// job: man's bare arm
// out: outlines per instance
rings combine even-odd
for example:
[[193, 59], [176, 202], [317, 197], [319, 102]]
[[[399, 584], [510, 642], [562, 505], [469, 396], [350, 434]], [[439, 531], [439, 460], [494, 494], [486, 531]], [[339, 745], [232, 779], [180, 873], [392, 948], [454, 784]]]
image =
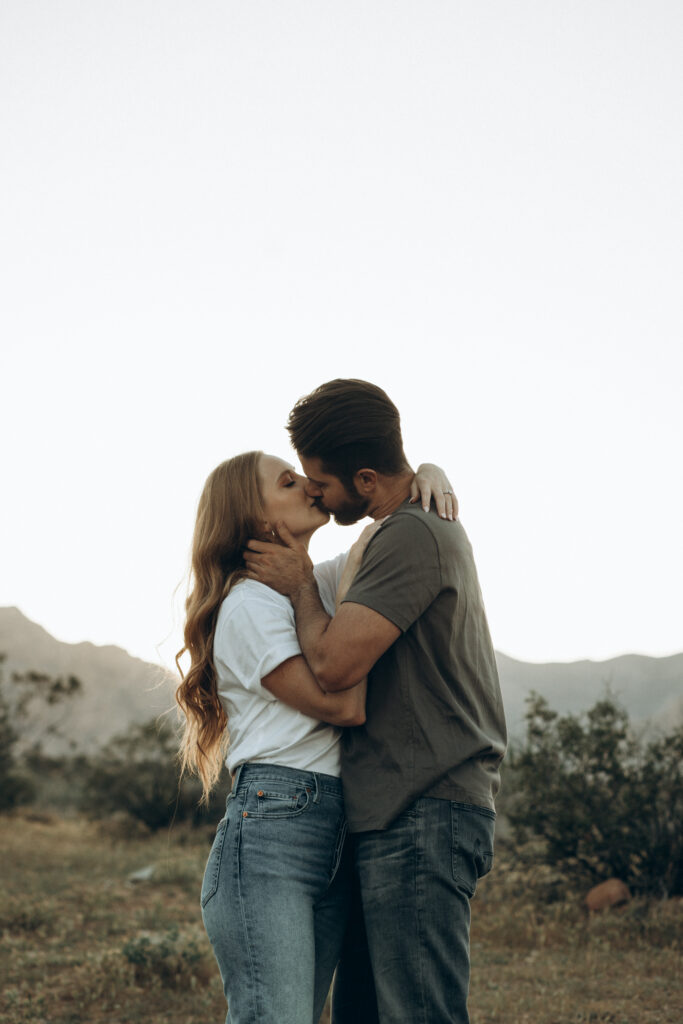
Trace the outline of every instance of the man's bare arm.
[[[333, 618], [328, 615], [321, 602], [310, 559], [305, 548], [295, 540], [283, 524], [278, 524], [278, 533], [283, 545], [251, 540], [244, 554], [250, 577], [268, 585], [289, 597], [295, 610], [297, 631], [303, 654], [323, 690], [331, 693], [351, 688], [362, 681], [376, 661], [400, 635], [399, 628], [383, 616], [365, 606], [348, 602], [343, 604]], [[357, 543], [361, 551], [379, 524], [372, 524]], [[354, 558], [353, 547], [348, 558]]]
[[346, 601], [332, 619], [324, 626], [315, 609], [315, 600], [309, 588], [302, 588], [292, 599], [296, 615], [297, 631], [303, 651], [320, 685], [326, 692], [333, 693], [355, 686], [364, 678], [378, 659], [398, 638], [401, 631], [396, 625], [377, 612], [363, 605]]

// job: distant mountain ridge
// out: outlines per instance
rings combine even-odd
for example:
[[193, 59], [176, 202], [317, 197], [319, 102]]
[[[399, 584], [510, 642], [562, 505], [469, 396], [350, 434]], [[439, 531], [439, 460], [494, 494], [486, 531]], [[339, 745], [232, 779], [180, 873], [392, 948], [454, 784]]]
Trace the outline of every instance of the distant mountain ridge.
[[[121, 648], [114, 646], [98, 646], [89, 642], [70, 644], [58, 641], [39, 625], [31, 621], [16, 607], [2, 607], [0, 611], [0, 652], [7, 656], [2, 666], [3, 692], [10, 692], [12, 672], [41, 671], [51, 676], [76, 676], [83, 684], [83, 692], [68, 700], [56, 715], [60, 722], [60, 732], [72, 749], [85, 752], [95, 749], [136, 722], [145, 722], [174, 707], [173, 693], [178, 679], [163, 668], [133, 657]], [[61, 753], [64, 745], [55, 738], [45, 745], [46, 752]], [[31, 709], [38, 715], [48, 716], [49, 710], [34, 702]]]
[[630, 654], [603, 661], [582, 660], [574, 662], [537, 664], [520, 662], [497, 651], [496, 655], [510, 735], [519, 734], [523, 727], [526, 695], [533, 690], [545, 697], [553, 709], [562, 713], [585, 711], [608, 692], [626, 709], [634, 726], [648, 722], [654, 726], [667, 728], [683, 722], [683, 653], [659, 658]]
[[[54, 676], [76, 675], [83, 684], [83, 692], [71, 700], [63, 710], [59, 729], [72, 749], [86, 751], [95, 749], [133, 724], [144, 722], [174, 707], [173, 693], [178, 681], [174, 673], [133, 657], [117, 646], [97, 646], [91, 643], [69, 644], [58, 641], [17, 608], [0, 608], [0, 653], [5, 653], [3, 691], [11, 687], [12, 672], [39, 671]], [[660, 659], [633, 654], [599, 662], [585, 660], [566, 663], [530, 664], [496, 653], [510, 735], [522, 734], [526, 695], [533, 689], [543, 695], [556, 711], [577, 713], [590, 707], [609, 689], [623, 705], [636, 725], [648, 721], [667, 728], [683, 721], [683, 653]], [[36, 714], [43, 713], [36, 704]]]

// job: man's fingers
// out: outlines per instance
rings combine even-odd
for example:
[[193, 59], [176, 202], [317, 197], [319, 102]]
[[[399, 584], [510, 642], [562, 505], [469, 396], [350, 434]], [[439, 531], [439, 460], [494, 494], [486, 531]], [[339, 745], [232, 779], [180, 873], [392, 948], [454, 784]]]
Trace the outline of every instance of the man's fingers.
[[267, 552], [271, 547], [271, 542], [266, 542], [255, 539], [248, 539], [247, 545], [247, 549], [251, 549], [252, 551], [263, 552]]
[[279, 520], [275, 525], [275, 531], [277, 535], [287, 547], [293, 547], [296, 543], [295, 539], [284, 522]]
[[250, 568], [256, 568], [270, 564], [269, 563], [267, 555], [264, 555], [258, 552], [254, 552], [244, 549], [243, 556], [244, 560]]

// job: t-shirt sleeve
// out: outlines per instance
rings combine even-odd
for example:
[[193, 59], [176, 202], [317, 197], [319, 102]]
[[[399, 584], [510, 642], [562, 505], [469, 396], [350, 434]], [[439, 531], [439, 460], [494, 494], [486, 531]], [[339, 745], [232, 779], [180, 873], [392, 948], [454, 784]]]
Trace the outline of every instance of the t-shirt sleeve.
[[266, 699], [277, 699], [261, 685], [261, 680], [286, 660], [302, 653], [297, 637], [293, 610], [289, 604], [250, 597], [235, 605], [217, 629], [214, 645], [214, 657], [220, 660], [246, 689], [258, 693]]
[[441, 575], [437, 545], [429, 528], [414, 516], [397, 514], [391, 517], [371, 539], [364, 554], [361, 566], [344, 600], [366, 606], [380, 613], [405, 632], [432, 602], [441, 590]]
[[345, 552], [332, 559], [314, 565], [314, 573], [322, 602], [328, 614], [333, 615], [335, 610], [336, 594], [344, 567], [349, 553]]

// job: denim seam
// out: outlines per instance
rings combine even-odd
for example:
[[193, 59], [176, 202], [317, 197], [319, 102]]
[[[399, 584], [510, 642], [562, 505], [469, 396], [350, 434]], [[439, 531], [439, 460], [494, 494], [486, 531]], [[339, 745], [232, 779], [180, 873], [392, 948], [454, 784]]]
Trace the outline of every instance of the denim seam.
[[348, 826], [345, 818], [342, 818], [342, 822], [341, 827], [338, 832], [337, 842], [334, 855], [332, 871], [330, 876], [329, 885], [333, 882], [338, 871], [347, 835]]
[[424, 915], [425, 911], [424, 902], [424, 889], [420, 887], [419, 882], [423, 875], [421, 862], [424, 857], [424, 830], [423, 826], [424, 816], [418, 800], [417, 807], [418, 812], [415, 822], [416, 833], [414, 846], [415, 854], [414, 866], [415, 870], [415, 884], [418, 927], [418, 949], [420, 950], [419, 963], [420, 991], [420, 1009], [421, 1013], [420, 1020], [415, 1024], [428, 1024], [426, 1019], [425, 986], [422, 951], [423, 946], [422, 941]]
[[496, 816], [496, 812], [490, 808], [479, 805], [457, 801], [449, 801], [451, 804], [468, 811], [473, 811], [480, 814], [485, 817], [493, 819], [495, 822]]
[[[227, 815], [219, 824], [217, 828], [215, 841], [217, 845], [211, 852], [216, 854], [212, 867], [212, 876], [209, 887], [209, 890], [201, 900], [201, 909], [203, 910], [218, 891], [223, 855], [223, 850], [228, 830]], [[219, 830], [223, 830], [219, 838]]]
[[451, 872], [453, 880], [461, 889], [468, 899], [473, 899], [476, 889], [476, 880], [473, 888], [471, 884], [466, 878], [461, 868], [461, 863], [463, 858], [461, 850], [460, 825], [460, 812], [451, 803]]
[[[285, 811], [267, 812], [250, 811], [248, 816], [258, 820], [284, 820], [299, 816], [308, 809], [311, 802], [311, 794], [307, 787], [303, 791], [306, 796], [306, 801], [302, 807], [297, 807], [294, 809]], [[245, 798], [252, 788], [257, 784], [256, 780], [252, 780], [248, 784], [244, 794]]]
[[[260, 775], [246, 778], [240, 782], [239, 792], [256, 782], [262, 782], [265, 784], [273, 782], [298, 783], [304, 788], [316, 781], [306, 779], [298, 780], [287, 778]], [[319, 793], [325, 793], [334, 797], [342, 797], [342, 786], [334, 787], [323, 785], [318, 785]], [[237, 791], [233, 795], [239, 795]]]
[[248, 762], [240, 766], [241, 769], [250, 769], [242, 772], [243, 780], [240, 785], [248, 785], [255, 781], [278, 781], [299, 784], [304, 787], [309, 786], [315, 786], [322, 792], [326, 792], [332, 795], [341, 795], [342, 791], [341, 779], [337, 784], [326, 783], [320, 779], [320, 773], [301, 771], [292, 768], [290, 772], [298, 774], [286, 774], [270, 765], [259, 766], [258, 762]]
[[[248, 958], [252, 988], [250, 1001], [252, 1005], [254, 1016], [254, 1022], [258, 1022], [260, 1018], [260, 1008], [258, 1004], [258, 986], [256, 976], [256, 969], [254, 953], [249, 937], [249, 930], [245, 913], [245, 905], [242, 893], [241, 864], [241, 838], [243, 822], [242, 814], [240, 814], [236, 839], [237, 853], [236, 862], [237, 884], [239, 903], [240, 917], [243, 927], [245, 947]], [[242, 807], [244, 807], [246, 792], [243, 794]]]

